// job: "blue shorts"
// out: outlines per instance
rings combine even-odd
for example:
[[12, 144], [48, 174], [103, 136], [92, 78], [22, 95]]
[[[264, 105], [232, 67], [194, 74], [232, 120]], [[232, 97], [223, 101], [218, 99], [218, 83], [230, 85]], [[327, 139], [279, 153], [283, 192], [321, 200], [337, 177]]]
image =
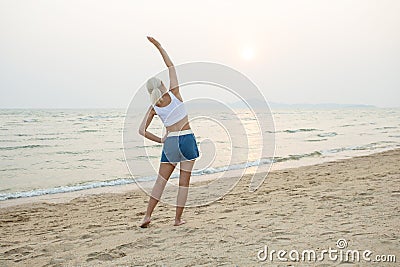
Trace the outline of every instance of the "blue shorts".
[[177, 163], [183, 161], [193, 160], [199, 157], [199, 152], [194, 134], [189, 132], [188, 134], [173, 136], [169, 136], [165, 139], [162, 152], [161, 161], [163, 163]]

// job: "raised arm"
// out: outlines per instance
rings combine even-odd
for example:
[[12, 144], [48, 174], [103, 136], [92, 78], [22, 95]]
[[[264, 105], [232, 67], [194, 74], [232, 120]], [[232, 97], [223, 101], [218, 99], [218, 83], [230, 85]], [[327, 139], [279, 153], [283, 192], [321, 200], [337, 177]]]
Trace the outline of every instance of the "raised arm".
[[165, 63], [169, 70], [170, 86], [170, 90], [172, 90], [176, 92], [179, 92], [179, 89], [176, 71], [174, 66], [170, 58], [165, 50], [158, 41], [153, 38], [148, 36], [147, 38], [159, 51]]

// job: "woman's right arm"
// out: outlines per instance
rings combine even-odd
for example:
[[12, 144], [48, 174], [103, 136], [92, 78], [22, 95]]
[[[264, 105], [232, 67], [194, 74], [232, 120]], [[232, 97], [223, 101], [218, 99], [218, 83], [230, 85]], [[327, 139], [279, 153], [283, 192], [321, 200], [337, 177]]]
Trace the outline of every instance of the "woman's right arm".
[[152, 37], [147, 37], [147, 38], [159, 51], [165, 63], [169, 70], [170, 86], [170, 90], [172, 90], [175, 92], [179, 92], [179, 86], [176, 71], [174, 65], [171, 60], [164, 48], [163, 48], [159, 42]]
[[145, 117], [144, 117], [142, 122], [139, 128], [139, 134], [143, 136], [148, 139], [158, 143], [163, 143], [165, 139], [165, 135], [163, 138], [161, 138], [148, 131], [147, 130], [147, 129], [155, 115], [156, 114], [153, 108], [151, 106], [146, 113]]

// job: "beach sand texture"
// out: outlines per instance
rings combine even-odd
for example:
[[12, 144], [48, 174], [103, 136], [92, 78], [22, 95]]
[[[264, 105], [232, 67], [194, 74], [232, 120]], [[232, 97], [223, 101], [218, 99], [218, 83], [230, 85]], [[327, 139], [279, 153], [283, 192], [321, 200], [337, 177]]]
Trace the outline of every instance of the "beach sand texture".
[[[76, 198], [66, 203], [37, 203], [8, 207], [0, 209], [0, 266], [234, 266], [286, 266], [295, 265], [308, 266], [314, 264], [309, 262], [296, 263], [273, 261], [259, 262], [256, 253], [266, 245], [272, 250], [313, 249], [317, 251], [331, 247], [336, 249], [336, 240], [345, 239], [348, 243], [348, 249], [371, 250], [374, 254], [393, 254], [399, 257], [400, 209], [400, 149], [386, 152], [316, 165], [271, 172], [262, 186], [254, 193], [248, 191], [249, 178], [245, 176], [230, 193], [210, 205], [186, 209], [183, 216], [188, 223], [179, 227], [173, 227], [175, 207], [161, 203], [155, 210], [150, 227], [146, 229], [139, 228], [149, 197], [139, 190], [118, 194], [109, 193]], [[330, 266], [338, 264], [327, 259], [317, 264], [321, 266]], [[365, 262], [350, 264], [340, 264], [342, 266], [366, 266]], [[396, 266], [396, 263], [380, 263], [379, 266]]]

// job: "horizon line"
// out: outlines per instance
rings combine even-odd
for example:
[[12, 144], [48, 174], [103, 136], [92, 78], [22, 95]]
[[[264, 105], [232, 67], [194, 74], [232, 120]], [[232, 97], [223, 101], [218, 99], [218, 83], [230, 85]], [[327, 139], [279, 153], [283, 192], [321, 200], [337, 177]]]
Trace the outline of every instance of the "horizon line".
[[[388, 109], [393, 108], [400, 108], [400, 106], [382, 106], [370, 104], [349, 104], [327, 103], [290, 103], [272, 102], [268, 102], [268, 105], [273, 106], [291, 107], [295, 108], [296, 107], [305, 107], [309, 106], [310, 108], [316, 106], [322, 108], [325, 106], [329, 108], [330, 107], [334, 106], [346, 108], [356, 107], [359, 108], [379, 108], [383, 109], [388, 108]], [[60, 109], [116, 109], [128, 109], [130, 105], [123, 107], [97, 106], [91, 106], [75, 107], [71, 106], [67, 107], [15, 107], [17, 106], [9, 107], [0, 107], [0, 110], [11, 109], [55, 109], [53, 110]], [[237, 102], [228, 103], [232, 105], [237, 105]]]

